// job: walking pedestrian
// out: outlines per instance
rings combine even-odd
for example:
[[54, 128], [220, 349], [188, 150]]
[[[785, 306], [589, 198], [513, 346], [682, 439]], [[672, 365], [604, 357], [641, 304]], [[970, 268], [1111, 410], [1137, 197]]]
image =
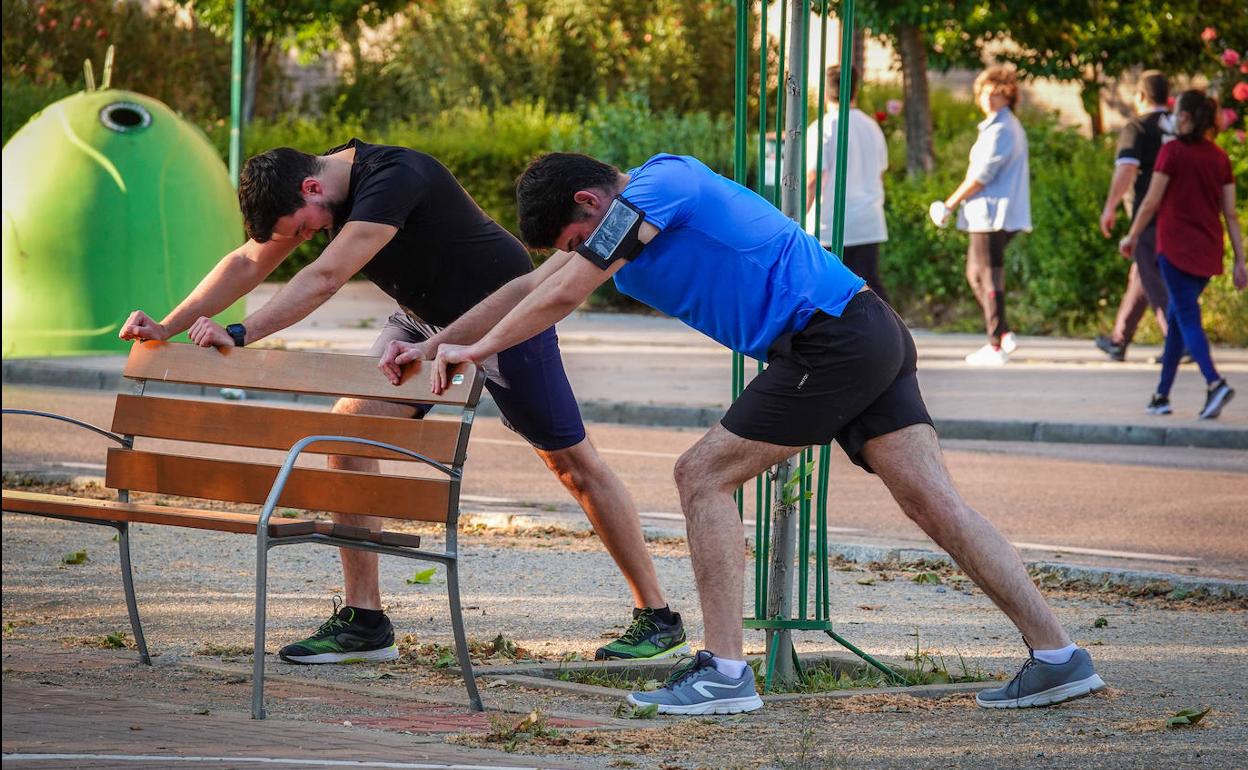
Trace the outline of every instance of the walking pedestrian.
[[1202, 323], [1199, 298], [1211, 278], [1224, 272], [1224, 244], [1219, 212], [1224, 218], [1234, 254], [1233, 283], [1237, 290], [1248, 288], [1248, 270], [1236, 208], [1234, 177], [1228, 155], [1210, 139], [1216, 135], [1217, 102], [1198, 89], [1183, 92], [1176, 104], [1177, 141], [1167, 143], [1159, 153], [1149, 189], [1129, 232], [1120, 242], [1120, 251], [1130, 257], [1138, 247], [1144, 229], [1155, 213], [1160, 272], [1169, 292], [1168, 325], [1159, 384], [1146, 409], [1151, 415], [1171, 414], [1170, 394], [1184, 346], [1199, 367], [1207, 386], [1205, 403], [1198, 415], [1200, 419], [1216, 419], [1235, 392], [1216, 370]]
[[[1120, 202], [1131, 216], [1137, 213], [1146, 195], [1158, 155], [1163, 145], [1175, 137], [1173, 119], [1168, 107], [1169, 85], [1166, 76], [1156, 69], [1142, 73], [1134, 99], [1137, 115], [1120, 132], [1114, 173], [1100, 219], [1100, 229], [1105, 238], [1110, 238]], [[1163, 336], [1167, 334], [1166, 309], [1169, 303], [1168, 293], [1158, 266], [1154, 219], [1144, 224], [1135, 248], [1126, 289], [1121, 300], [1112, 332], [1108, 335], [1097, 335], [1094, 344], [1112, 360], [1123, 361], [1146, 309], [1152, 308]]]
[[[883, 175], [888, 166], [888, 152], [885, 137], [878, 123], [856, 107], [860, 84], [858, 70], [851, 70], [850, 106], [846, 141], [847, 149], [845, 175], [844, 238], [840, 256], [846, 267], [867, 281], [868, 286], [885, 302], [889, 301], [879, 275], [880, 245], [888, 239], [884, 210]], [[807, 231], [819, 237], [824, 248], [830, 250], [835, 206], [835, 185], [839, 118], [840, 66], [833, 66], [826, 71], [827, 116], [820, 136], [817, 122], [808, 127], [807, 169], [807, 199], [813, 209], [817, 185], [822, 188], [818, 221], [811, 217]], [[817, 151], [822, 143], [822, 155]]]
[[957, 211], [957, 227], [969, 234], [966, 271], [967, 279], [983, 311], [988, 343], [965, 358], [968, 364], [980, 366], [1004, 365], [1018, 344], [1006, 318], [1004, 277], [1004, 256], [1006, 247], [1018, 232], [1031, 230], [1028, 148], [1025, 132], [1014, 113], [1020, 95], [1014, 70], [1001, 66], [992, 66], [981, 73], [974, 82], [975, 99], [986, 117], [978, 126], [979, 135], [970, 152], [968, 169], [964, 181], [944, 202], [942, 219]]

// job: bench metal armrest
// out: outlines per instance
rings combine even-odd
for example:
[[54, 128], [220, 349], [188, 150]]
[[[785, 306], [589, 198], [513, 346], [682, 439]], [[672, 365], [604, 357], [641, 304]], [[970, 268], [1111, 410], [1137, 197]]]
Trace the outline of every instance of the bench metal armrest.
[[322, 442], [337, 442], [370, 445], [405, 455], [422, 462], [446, 474], [453, 479], [460, 479], [461, 472], [421, 454], [392, 444], [358, 437], [323, 435], [313, 435], [302, 439], [292, 446], [276, 477], [266, 501], [258, 523], [258, 534], [266, 532], [269, 520], [274, 511], [299, 455], [311, 444]]
[[32, 410], [5, 408], [1, 412], [5, 414], [24, 415], [42, 417], [64, 422], [87, 429], [102, 436], [110, 439], [128, 449], [133, 447], [133, 440], [114, 433], [89, 423], [66, 416], [53, 413]]

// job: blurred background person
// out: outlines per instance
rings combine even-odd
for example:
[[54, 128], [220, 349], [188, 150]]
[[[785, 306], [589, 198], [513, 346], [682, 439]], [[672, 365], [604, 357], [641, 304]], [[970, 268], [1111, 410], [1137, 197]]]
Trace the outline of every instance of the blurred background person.
[[[1163, 144], [1174, 138], [1173, 118], [1168, 109], [1169, 85], [1166, 76], [1156, 69], [1142, 72], [1134, 99], [1137, 115], [1120, 132], [1114, 173], [1100, 219], [1100, 230], [1106, 239], [1111, 236], [1119, 204], [1125, 207], [1129, 217], [1138, 212], [1147, 192], [1156, 160]], [[1134, 249], [1127, 287], [1120, 303], [1114, 327], [1110, 335], [1097, 335], [1094, 344], [1112, 360], [1123, 361], [1146, 309], [1152, 308], [1163, 336], [1167, 334], [1166, 309], [1169, 303], [1167, 289], [1159, 271], [1155, 238], [1155, 218], [1144, 224]]]
[[969, 234], [966, 271], [967, 279], [983, 311], [988, 341], [984, 346], [966, 357], [967, 363], [980, 366], [1003, 365], [1018, 345], [1006, 318], [1004, 278], [1004, 254], [1007, 245], [1018, 232], [1031, 230], [1028, 149], [1026, 133], [1014, 113], [1019, 94], [1016, 72], [1003, 66], [992, 66], [981, 73], [974, 82], [974, 92], [977, 104], [986, 116], [978, 125], [978, 136], [970, 152], [968, 169], [964, 181], [944, 202], [946, 215], [957, 211], [957, 228]]
[[1226, 153], [1211, 140], [1216, 134], [1217, 102], [1198, 89], [1183, 92], [1176, 103], [1177, 140], [1165, 144], [1159, 153], [1149, 189], [1128, 234], [1120, 241], [1120, 251], [1130, 257], [1138, 245], [1143, 231], [1156, 213], [1157, 252], [1161, 274], [1169, 292], [1168, 325], [1159, 384], [1146, 409], [1157, 416], [1172, 413], [1169, 396], [1185, 345], [1207, 383], [1205, 404], [1198, 415], [1200, 419], [1216, 419], [1235, 392], [1217, 372], [1202, 324], [1199, 298], [1212, 276], [1224, 272], [1224, 239], [1219, 214], [1224, 216], [1234, 255], [1233, 282], [1238, 291], [1248, 287], [1248, 276], [1240, 226], [1235, 208], [1235, 186], [1231, 163]]
[[[885, 137], [877, 121], [856, 108], [860, 82], [858, 69], [852, 67], [847, 143], [843, 250], [839, 257], [848, 268], [866, 280], [871, 289], [888, 303], [889, 299], [879, 276], [880, 244], [888, 239], [884, 210], [884, 192], [883, 175], [888, 166], [888, 152]], [[821, 195], [818, 237], [825, 248], [830, 250], [835, 202], [835, 183], [841, 70], [837, 65], [826, 70], [826, 110], [822, 135], [818, 132], [818, 121], [807, 129], [807, 196], [812, 212], [807, 220], [808, 232], [815, 233], [814, 201], [821, 167]], [[817, 151], [822, 143], [822, 159]]]

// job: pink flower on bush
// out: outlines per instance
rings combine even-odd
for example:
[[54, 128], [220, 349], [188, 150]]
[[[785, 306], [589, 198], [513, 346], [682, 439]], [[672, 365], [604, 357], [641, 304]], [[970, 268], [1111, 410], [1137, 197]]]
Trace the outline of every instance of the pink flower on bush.
[[903, 104], [900, 100], [894, 99], [889, 99], [886, 104], [886, 110], [889, 115], [895, 116], [900, 114], [903, 108]]
[[1241, 129], [1236, 132], [1236, 138], [1240, 143], [1244, 143], [1246, 138], [1245, 130]]
[[1240, 63], [1240, 57], [1239, 53], [1232, 49], [1229, 48], [1224, 50], [1220, 58], [1226, 67], [1234, 67]]
[[1243, 102], [1244, 101], [1248, 101], [1248, 82], [1237, 82], [1232, 91], [1232, 95], [1235, 100]]
[[1241, 64], [1240, 68], [1240, 72], [1244, 74], [1248, 74], [1248, 62], [1246, 62]]
[[1238, 114], [1235, 110], [1228, 108], [1221, 109], [1221, 126], [1224, 130], [1230, 127], [1238, 120]]
[[1201, 34], [1201, 39], [1206, 42], [1211, 42], [1217, 38], [1218, 34], [1215, 28], [1211, 27], [1205, 27]]

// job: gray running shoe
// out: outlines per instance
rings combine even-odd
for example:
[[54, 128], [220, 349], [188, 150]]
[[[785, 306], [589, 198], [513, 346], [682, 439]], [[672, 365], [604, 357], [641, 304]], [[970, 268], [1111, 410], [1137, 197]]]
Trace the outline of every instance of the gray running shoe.
[[1234, 397], [1235, 392], [1223, 378], [1209, 386], [1205, 405], [1197, 417], [1201, 419], [1216, 419], [1220, 414], [1223, 408]]
[[638, 707], [657, 705], [659, 713], [685, 715], [730, 714], [753, 711], [762, 707], [763, 703], [756, 690], [753, 670], [747, 666], [741, 677], [734, 679], [719, 672], [714, 665], [712, 652], [702, 650], [682, 666], [678, 665], [663, 687], [655, 691], [630, 693], [627, 697], [628, 703]]
[[1080, 648], [1075, 651], [1067, 663], [1059, 665], [1045, 663], [1030, 655], [1028, 660], [1010, 682], [1003, 687], [981, 691], [976, 697], [977, 705], [986, 708], [1023, 708], [1047, 706], [1087, 696], [1105, 689], [1106, 685], [1094, 669], [1090, 656], [1086, 650]]

